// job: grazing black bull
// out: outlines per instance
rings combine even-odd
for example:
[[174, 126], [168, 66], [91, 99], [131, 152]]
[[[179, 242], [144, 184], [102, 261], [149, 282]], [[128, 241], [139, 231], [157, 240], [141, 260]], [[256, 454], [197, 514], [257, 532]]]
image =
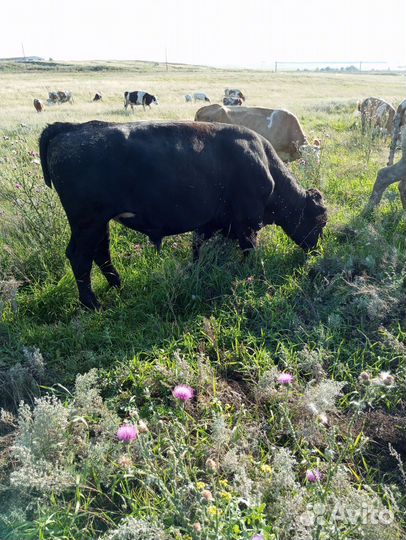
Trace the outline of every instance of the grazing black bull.
[[84, 124], [56, 123], [45, 128], [40, 139], [40, 154], [45, 183], [56, 188], [70, 224], [71, 236], [67, 251], [77, 283], [81, 303], [90, 308], [98, 308], [99, 304], [91, 288], [90, 274], [93, 260], [99, 267], [111, 286], [120, 286], [120, 278], [111, 261], [109, 249], [109, 221], [113, 219], [148, 236], [158, 249], [163, 237], [194, 230], [193, 257], [198, 258], [200, 244], [218, 231], [237, 239], [243, 251], [255, 247], [257, 231], [264, 225], [274, 223], [281, 226], [288, 235], [305, 250], [315, 247], [327, 219], [326, 209], [319, 191], [302, 189], [265, 139], [247, 128], [223, 124], [187, 122], [159, 123], [142, 122], [121, 124], [93, 121]]

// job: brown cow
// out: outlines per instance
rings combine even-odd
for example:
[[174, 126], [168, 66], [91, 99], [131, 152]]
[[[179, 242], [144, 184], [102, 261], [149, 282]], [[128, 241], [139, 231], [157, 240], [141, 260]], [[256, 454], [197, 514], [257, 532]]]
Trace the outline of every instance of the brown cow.
[[387, 102], [379, 98], [369, 97], [358, 104], [358, 109], [361, 114], [362, 133], [365, 134], [366, 131], [377, 128], [385, 135], [387, 135], [391, 133], [393, 129], [393, 124], [395, 113], [394, 107]]
[[43, 111], [44, 109], [42, 102], [38, 99], [35, 98], [33, 102], [35, 110], [39, 113]]
[[[263, 136], [270, 142], [281, 159], [286, 162], [293, 161], [301, 157], [300, 148], [304, 146], [313, 148], [308, 142], [301, 126], [296, 116], [288, 111], [280, 109], [271, 109], [256, 107], [238, 107], [232, 108], [216, 104], [204, 107], [198, 110], [195, 116], [195, 121], [218, 122], [242, 126], [249, 128]], [[316, 153], [321, 149], [315, 148]]]

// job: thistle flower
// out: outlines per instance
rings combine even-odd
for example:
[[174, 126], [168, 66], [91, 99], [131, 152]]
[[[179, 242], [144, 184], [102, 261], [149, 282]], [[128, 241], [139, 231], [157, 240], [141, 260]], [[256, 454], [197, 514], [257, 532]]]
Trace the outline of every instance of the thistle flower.
[[182, 401], [186, 401], [191, 400], [194, 396], [194, 389], [187, 385], [181, 384], [182, 385], [178, 385], [173, 389], [172, 393], [175, 398], [180, 400]]
[[131, 441], [137, 439], [138, 435], [138, 431], [135, 425], [123, 424], [118, 430], [116, 434], [118, 440], [126, 443]]
[[207, 469], [213, 472], [214, 472], [218, 469], [218, 465], [214, 459], [210, 458], [209, 457], [206, 461], [206, 465]]
[[381, 382], [386, 386], [391, 386], [394, 384], [395, 380], [393, 375], [392, 375], [388, 372], [381, 372], [379, 376]]
[[142, 420], [141, 419], [138, 423], [138, 429], [139, 433], [145, 433], [149, 432], [149, 430], [147, 424]]
[[130, 457], [123, 455], [124, 456], [120, 456], [117, 461], [118, 465], [123, 469], [129, 469], [133, 464], [133, 463]]
[[361, 372], [358, 378], [359, 382], [365, 384], [369, 384], [371, 379], [371, 377], [369, 373], [364, 371], [362, 372]]
[[279, 384], [286, 385], [290, 385], [293, 381], [294, 378], [292, 374], [288, 373], [282, 373], [277, 377], [277, 381]]
[[214, 499], [213, 495], [212, 495], [211, 491], [207, 490], [203, 490], [201, 494], [204, 499], [209, 502], [213, 501]]
[[320, 482], [322, 477], [321, 472], [317, 469], [313, 469], [311, 470], [307, 470], [306, 473], [306, 478], [309, 482], [314, 483]]

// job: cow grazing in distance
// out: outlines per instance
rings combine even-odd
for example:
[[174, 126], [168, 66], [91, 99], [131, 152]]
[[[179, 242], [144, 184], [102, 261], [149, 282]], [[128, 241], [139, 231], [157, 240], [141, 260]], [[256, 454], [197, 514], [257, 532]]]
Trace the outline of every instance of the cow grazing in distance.
[[288, 111], [280, 109], [270, 109], [255, 107], [242, 107], [230, 108], [216, 104], [200, 108], [195, 115], [195, 121], [214, 122], [218, 122], [242, 126], [252, 129], [267, 139], [273, 146], [276, 152], [282, 160], [286, 162], [295, 160], [301, 157], [301, 147], [310, 150], [314, 150], [316, 156], [320, 151], [320, 147], [315, 147], [309, 145], [302, 128], [296, 116]]
[[92, 101], [94, 102], [101, 101], [102, 99], [102, 94], [98, 92], [97, 92], [94, 97]]
[[230, 106], [242, 106], [243, 102], [244, 101], [240, 98], [234, 97], [224, 97], [223, 100], [223, 105]]
[[56, 92], [49, 92], [48, 97], [48, 104], [59, 104], [68, 102], [72, 104], [73, 102], [73, 97], [71, 92], [69, 91], [58, 91]]
[[387, 102], [379, 98], [369, 97], [358, 104], [358, 109], [361, 114], [361, 123], [362, 133], [364, 134], [368, 131], [377, 129], [381, 131], [382, 134], [387, 135], [392, 134], [395, 111], [394, 107]]
[[61, 103], [65, 103], [69, 102], [71, 105], [73, 102], [73, 97], [71, 92], [69, 91], [57, 91], [58, 98], [58, 102]]
[[240, 98], [243, 102], [246, 99], [243, 93], [238, 89], [232, 89], [226, 88], [224, 91], [224, 95], [225, 97], [229, 97]]
[[33, 101], [33, 104], [36, 111], [38, 113], [42, 112], [44, 109], [42, 102], [38, 99], [35, 98]]
[[402, 130], [402, 144], [401, 142], [402, 155], [401, 159], [396, 164], [382, 168], [378, 172], [377, 176], [370, 199], [368, 203], [369, 208], [377, 206], [380, 202], [384, 192], [392, 183], [399, 182], [398, 186], [404, 211], [406, 211], [406, 126], [404, 126]]
[[124, 94], [124, 107], [126, 110], [129, 104], [134, 112], [134, 106], [138, 105], [142, 105], [144, 110], [147, 105], [150, 109], [152, 104], [159, 105], [155, 96], [143, 91], [135, 91], [131, 92], [127, 91]]
[[193, 98], [194, 102], [199, 101], [209, 102], [210, 104], [210, 100], [206, 94], [201, 92], [195, 92], [197, 93], [193, 93]]
[[192, 102], [193, 100], [192, 95], [188, 94], [183, 97], [185, 97], [185, 101], [188, 102]]
[[304, 250], [314, 249], [327, 221], [327, 213], [320, 191], [302, 189], [265, 138], [244, 127], [190, 122], [155, 123], [151, 122], [117, 123], [92, 121], [83, 124], [55, 123], [45, 128], [40, 137], [40, 154], [45, 183], [57, 191], [71, 228], [71, 238], [66, 252], [73, 270], [82, 304], [96, 310], [99, 304], [92, 290], [90, 274], [93, 261], [97, 264], [111, 286], [120, 286], [120, 278], [112, 263], [109, 248], [109, 221], [113, 219], [148, 236], [158, 249], [163, 237], [194, 230], [193, 249], [194, 258], [198, 257], [201, 244], [218, 231], [239, 241], [243, 251], [256, 247], [257, 232], [266, 224], [277, 224]]
[[59, 99], [58, 96], [57, 92], [49, 92], [48, 95], [48, 101], [47, 99], [48, 104], [53, 104], [57, 103]]

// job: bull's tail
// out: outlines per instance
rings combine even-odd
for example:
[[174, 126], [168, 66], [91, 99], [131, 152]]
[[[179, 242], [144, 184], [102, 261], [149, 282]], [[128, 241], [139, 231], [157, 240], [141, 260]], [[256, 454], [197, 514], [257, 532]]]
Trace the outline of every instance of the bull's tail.
[[48, 187], [52, 188], [52, 181], [50, 173], [48, 166], [48, 162], [47, 158], [48, 148], [49, 143], [53, 138], [61, 133], [63, 133], [73, 130], [76, 124], [69, 123], [65, 123], [57, 122], [46, 127], [41, 134], [39, 141], [39, 147], [41, 164], [45, 183]]

